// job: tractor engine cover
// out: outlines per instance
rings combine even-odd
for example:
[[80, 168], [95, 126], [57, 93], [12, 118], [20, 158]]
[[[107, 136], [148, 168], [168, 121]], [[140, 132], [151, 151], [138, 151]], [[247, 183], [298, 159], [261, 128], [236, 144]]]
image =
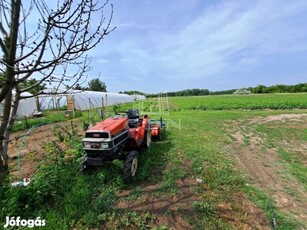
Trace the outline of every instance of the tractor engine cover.
[[82, 140], [83, 148], [86, 152], [89, 157], [93, 156], [102, 155], [109, 156], [118, 153], [122, 146], [127, 142], [128, 136], [128, 119], [124, 117], [120, 117], [118, 118], [108, 118], [103, 121], [98, 123], [86, 131], [85, 136]]

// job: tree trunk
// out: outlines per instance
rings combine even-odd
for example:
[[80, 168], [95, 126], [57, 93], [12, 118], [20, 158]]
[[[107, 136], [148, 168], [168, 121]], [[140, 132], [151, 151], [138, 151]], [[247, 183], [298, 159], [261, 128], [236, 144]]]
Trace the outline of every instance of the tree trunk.
[[[20, 92], [18, 91], [16, 91], [15, 95], [11, 98], [14, 98], [11, 109], [10, 117], [9, 118], [6, 131], [5, 132], [5, 136], [4, 134], [5, 139], [9, 141], [10, 137], [11, 132], [12, 134], [12, 129], [14, 124], [17, 112], [20, 99]], [[5, 147], [4, 152], [7, 154], [8, 143]]]
[[20, 10], [21, 4], [21, 0], [15, 0], [17, 1], [12, 1], [12, 3], [11, 22], [12, 22], [9, 34], [9, 39], [7, 43], [5, 43], [5, 44], [7, 51], [7, 55], [4, 59], [6, 63], [6, 65], [5, 80], [0, 92], [0, 102], [2, 102], [6, 98], [8, 93], [12, 90], [14, 83], [15, 69], [14, 71], [16, 55], [17, 43], [19, 27]]
[[12, 91], [14, 84], [14, 80], [15, 72], [14, 68], [15, 66], [16, 52], [18, 35], [19, 27], [20, 9], [21, 5], [21, 0], [12, 1], [11, 18], [11, 25], [9, 35], [9, 41], [5, 44], [7, 51], [7, 55], [4, 59], [6, 63], [5, 81], [3, 86], [0, 92], [0, 102], [4, 101], [2, 118], [0, 128], [0, 156], [1, 160], [0, 164], [0, 180], [4, 178], [1, 177], [8, 175], [8, 154], [7, 156], [8, 139], [7, 139], [10, 135], [11, 130], [7, 130], [11, 123], [11, 127], [12, 129], [11, 118], [12, 95]]
[[11, 108], [12, 96], [12, 91], [10, 90], [6, 96], [4, 101], [3, 110], [3, 114], [0, 127], [0, 153], [1, 161], [0, 170], [1, 172], [0, 179], [6, 178], [5, 177], [8, 173], [8, 156], [7, 151], [8, 141], [6, 138], [7, 134], [6, 133], [7, 128], [10, 121]]
[[[13, 127], [17, 112], [20, 99], [20, 92], [17, 91], [13, 97], [12, 93], [11, 93], [7, 95], [7, 98], [5, 98], [4, 110], [3, 114], [4, 114], [1, 124], [0, 133], [0, 154], [2, 161], [2, 165], [0, 164], [1, 167], [0, 172], [0, 182], [4, 180], [6, 176], [9, 172], [8, 163], [9, 159], [8, 154], [8, 145], [11, 132]], [[8, 113], [10, 115], [7, 117]]]

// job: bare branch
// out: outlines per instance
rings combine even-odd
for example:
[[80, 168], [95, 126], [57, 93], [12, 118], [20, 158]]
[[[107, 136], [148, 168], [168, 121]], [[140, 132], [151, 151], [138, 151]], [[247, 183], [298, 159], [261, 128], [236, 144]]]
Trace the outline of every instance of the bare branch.
[[3, 23], [4, 22], [6, 23], [6, 27], [9, 28], [10, 23], [9, 16], [8, 18], [7, 14], [10, 15], [12, 14], [12, 11], [10, 7], [10, 3], [9, 3], [6, 1], [1, 1], [0, 4], [0, 19], [1, 29], [2, 27], [1, 32], [5, 35], [3, 36], [8, 36], [8, 31], [5, 30]]
[[1, 20], [0, 23], [0, 31], [3, 35], [4, 33], [4, 36], [8, 36], [8, 35], [2, 24]]
[[[75, 61], [83, 55], [87, 51], [93, 48], [107, 35], [116, 28], [110, 29], [111, 22], [113, 15], [113, 5], [111, 5], [111, 15], [105, 28], [101, 29], [103, 23], [105, 18], [101, 17], [100, 22], [95, 31], [91, 33], [89, 32], [91, 15], [94, 10], [91, 10], [95, 4], [89, 4], [84, 1], [79, 4], [74, 11], [70, 12], [69, 16], [65, 18], [65, 13], [66, 15], [71, 4], [70, 0], [65, 2], [58, 11], [52, 13], [44, 22], [40, 27], [40, 29], [44, 29], [44, 38], [38, 43], [35, 42], [36, 46], [28, 53], [15, 61], [20, 63], [19, 68], [16, 72], [16, 74], [26, 74], [19, 80], [22, 81], [28, 78], [34, 72], [38, 72], [50, 68], [54, 65], [60, 65], [65, 59], [65, 62], [71, 62]], [[42, 6], [38, 1], [35, 1], [36, 7], [40, 7], [40, 15], [46, 15], [46, 7]], [[46, 48], [48, 49], [52, 55], [52, 59], [47, 60], [43, 60]], [[26, 64], [21, 62], [32, 57], [36, 53], [36, 60]], [[54, 45], [55, 38], [57, 44]], [[78, 11], [79, 15], [75, 15]], [[103, 6], [104, 6], [108, 3], [106, 2]]]

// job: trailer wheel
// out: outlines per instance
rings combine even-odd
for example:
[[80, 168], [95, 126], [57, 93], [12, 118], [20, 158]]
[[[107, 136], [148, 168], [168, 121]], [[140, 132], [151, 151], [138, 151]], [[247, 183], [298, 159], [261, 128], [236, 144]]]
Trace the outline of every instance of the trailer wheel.
[[158, 140], [161, 140], [162, 135], [161, 134], [161, 127], [159, 130]]
[[138, 162], [138, 152], [133, 150], [127, 156], [125, 160], [123, 172], [124, 176], [124, 179], [125, 183], [131, 183], [133, 182], [133, 178], [135, 175], [137, 170]]

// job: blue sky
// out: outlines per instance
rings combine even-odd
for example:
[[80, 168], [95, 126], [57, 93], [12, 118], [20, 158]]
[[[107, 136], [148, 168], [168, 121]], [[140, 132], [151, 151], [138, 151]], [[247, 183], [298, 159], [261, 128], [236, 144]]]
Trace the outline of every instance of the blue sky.
[[88, 80], [95, 78], [101, 73], [101, 80], [107, 83], [108, 91], [115, 92], [130, 90], [137, 90], [149, 93], [156, 92], [175, 91], [190, 88], [206, 88], [212, 91], [254, 86], [261, 84], [267, 85], [280, 84], [294, 84], [307, 82], [307, 0], [255, 0], [251, 1], [241, 0], [145, 0], [141, 1], [129, 0], [113, 0], [114, 12], [113, 25], [117, 26], [116, 30], [106, 37], [96, 49], [91, 51], [93, 69], [88, 74]]

